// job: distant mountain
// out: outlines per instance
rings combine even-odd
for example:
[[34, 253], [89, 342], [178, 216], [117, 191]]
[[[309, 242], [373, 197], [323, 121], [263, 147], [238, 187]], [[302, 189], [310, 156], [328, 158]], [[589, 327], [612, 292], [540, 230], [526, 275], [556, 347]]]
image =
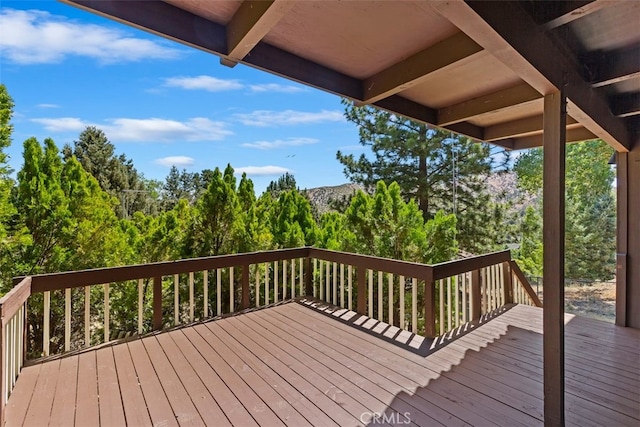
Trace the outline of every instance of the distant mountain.
[[308, 189], [301, 191], [308, 196], [310, 201], [315, 207], [320, 215], [331, 210], [330, 205], [330, 200], [339, 200], [344, 197], [348, 197], [355, 193], [359, 189], [364, 189], [364, 187], [358, 184], [350, 183], [346, 183], [338, 186], [326, 186]]

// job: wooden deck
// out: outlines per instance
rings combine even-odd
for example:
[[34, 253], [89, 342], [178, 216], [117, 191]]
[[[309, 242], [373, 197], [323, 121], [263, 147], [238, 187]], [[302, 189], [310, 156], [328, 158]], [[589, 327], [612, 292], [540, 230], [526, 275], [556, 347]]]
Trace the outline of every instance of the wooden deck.
[[[524, 306], [513, 307], [435, 351], [428, 349], [432, 344], [406, 333], [397, 335], [397, 329], [344, 311], [330, 312], [293, 302], [56, 359], [24, 368], [7, 406], [7, 425], [46, 426], [195, 425], [277, 426], [390, 424], [401, 425], [542, 425], [543, 411], [541, 309]], [[640, 425], [640, 332], [589, 319], [566, 316], [566, 423], [582, 426]], [[373, 413], [386, 415], [374, 420]]]

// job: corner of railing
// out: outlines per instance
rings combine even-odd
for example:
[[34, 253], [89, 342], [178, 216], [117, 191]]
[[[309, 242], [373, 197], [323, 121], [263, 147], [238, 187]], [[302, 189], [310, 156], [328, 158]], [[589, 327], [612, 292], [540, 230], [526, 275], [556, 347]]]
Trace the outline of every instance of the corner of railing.
[[536, 307], [542, 308], [543, 305], [539, 298], [526, 277], [515, 260], [510, 260], [510, 264], [511, 270], [515, 275], [533, 302]]

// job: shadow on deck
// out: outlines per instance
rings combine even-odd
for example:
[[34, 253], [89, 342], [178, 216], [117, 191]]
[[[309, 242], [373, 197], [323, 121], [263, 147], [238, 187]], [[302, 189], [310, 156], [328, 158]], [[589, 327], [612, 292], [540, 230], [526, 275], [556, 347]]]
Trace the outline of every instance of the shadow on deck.
[[[541, 425], [543, 417], [542, 352], [542, 309], [517, 305], [464, 331], [453, 339], [433, 343], [369, 319], [315, 303], [293, 302], [161, 333], [24, 367], [7, 405], [6, 425], [240, 425], [392, 425]], [[566, 423], [576, 425], [638, 425], [640, 421], [640, 332], [593, 320], [566, 315]]]

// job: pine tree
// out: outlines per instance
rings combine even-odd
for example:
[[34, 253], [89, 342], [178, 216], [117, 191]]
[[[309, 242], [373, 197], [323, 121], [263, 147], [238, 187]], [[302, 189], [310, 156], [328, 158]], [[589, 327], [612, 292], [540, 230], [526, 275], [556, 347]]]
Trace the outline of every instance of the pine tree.
[[5, 225], [9, 217], [15, 213], [15, 209], [10, 199], [10, 195], [13, 182], [9, 177], [10, 169], [8, 166], [8, 156], [3, 150], [10, 146], [12, 141], [11, 137], [13, 129], [11, 122], [14, 104], [4, 84], [0, 84], [0, 243], [3, 243], [7, 237], [6, 227]]
[[361, 145], [370, 149], [371, 153], [364, 153], [358, 158], [338, 151], [337, 158], [344, 166], [344, 173], [351, 181], [362, 184], [368, 189], [373, 189], [378, 181], [382, 179], [386, 183], [397, 182], [404, 200], [416, 200], [425, 221], [432, 219], [438, 210], [455, 213], [458, 219], [458, 240], [463, 248], [471, 252], [481, 251], [493, 245], [492, 236], [484, 236], [484, 230], [488, 222], [494, 222], [494, 209], [487, 209], [489, 198], [485, 181], [493, 166], [488, 144], [475, 143], [467, 139], [442, 130], [430, 128], [426, 125], [371, 107], [357, 107], [346, 100], [345, 117], [358, 126]]

